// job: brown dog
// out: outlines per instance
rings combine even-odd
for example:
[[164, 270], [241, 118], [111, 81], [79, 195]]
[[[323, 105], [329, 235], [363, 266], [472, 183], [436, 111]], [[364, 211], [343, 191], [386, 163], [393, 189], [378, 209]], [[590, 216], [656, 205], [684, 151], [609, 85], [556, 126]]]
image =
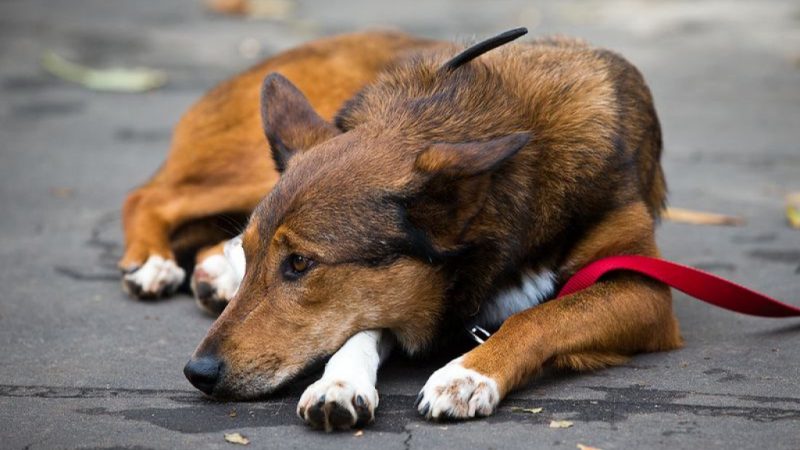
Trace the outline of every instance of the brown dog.
[[661, 135], [650, 92], [638, 71], [619, 55], [569, 39], [543, 39], [484, 52], [521, 34], [511, 32], [464, 50], [448, 43], [417, 51], [380, 75], [346, 103], [332, 123], [325, 121], [297, 88], [281, 74], [267, 76], [262, 88], [262, 119], [281, 179], [254, 211], [241, 239], [247, 268], [239, 290], [196, 351], [184, 371], [194, 386], [215, 397], [254, 398], [271, 392], [314, 363], [333, 354], [321, 379], [305, 390], [297, 412], [309, 424], [329, 430], [370, 422], [379, 399], [374, 386], [379, 363], [394, 344], [411, 354], [430, 348], [452, 323], [499, 330], [485, 342], [434, 373], [420, 393], [417, 409], [427, 418], [467, 418], [492, 414], [501, 399], [547, 364], [584, 371], [622, 362], [636, 352], [675, 349], [681, 342], [667, 286], [627, 273], [618, 273], [581, 292], [548, 303], [560, 285], [582, 266], [599, 258], [619, 254], [657, 255], [653, 225], [665, 200], [666, 189], [660, 165]]
[[430, 46], [433, 42], [394, 32], [366, 32], [318, 40], [276, 56], [213, 89], [187, 112], [176, 127], [168, 160], [147, 183], [130, 194], [123, 207], [123, 223], [125, 234], [125, 254], [118, 264], [124, 273], [123, 286], [131, 295], [140, 298], [152, 298], [170, 295], [184, 282], [185, 270], [190, 270], [196, 259], [197, 267], [193, 274], [192, 283], [199, 305], [218, 314], [238, 287], [240, 276], [234, 256], [222, 257], [223, 241], [239, 233], [237, 219], [243, 222], [258, 203], [277, 181], [278, 175], [267, 150], [260, 119], [258, 99], [262, 80], [267, 73], [278, 72], [292, 80], [305, 94], [322, 117], [331, 118], [342, 104], [404, 52]]

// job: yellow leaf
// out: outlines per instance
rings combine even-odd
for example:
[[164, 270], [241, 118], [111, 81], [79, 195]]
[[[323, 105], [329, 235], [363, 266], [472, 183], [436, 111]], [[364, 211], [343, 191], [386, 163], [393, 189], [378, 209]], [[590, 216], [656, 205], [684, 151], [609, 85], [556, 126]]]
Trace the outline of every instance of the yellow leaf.
[[80, 84], [89, 89], [101, 91], [132, 92], [141, 92], [150, 90], [160, 87], [166, 83], [167, 77], [163, 72], [146, 68], [119, 68], [95, 69], [69, 61], [49, 50], [42, 56], [41, 65], [50, 73], [60, 78]]
[[543, 412], [543, 407], [533, 408], [512, 407], [511, 410], [513, 412], [524, 412], [533, 414], [537, 414]]
[[238, 432], [236, 433], [225, 433], [224, 436], [225, 440], [230, 443], [242, 445], [247, 445], [251, 442], [245, 437]]
[[578, 442], [577, 447], [579, 450], [601, 450], [601, 449], [594, 447], [585, 445], [579, 443]]
[[796, 192], [787, 196], [786, 211], [786, 216], [790, 226], [796, 229], [800, 229], [800, 192]]
[[573, 422], [565, 420], [551, 420], [551, 421], [549, 425], [550, 428], [569, 428], [573, 426]]
[[261, 19], [284, 20], [290, 16], [295, 7], [293, 0], [207, 0], [206, 4], [209, 9], [217, 13], [239, 16], [246, 16], [250, 18]]
[[699, 225], [713, 225], [740, 226], [745, 224], [745, 220], [740, 217], [679, 208], [669, 207], [663, 211], [663, 215], [664, 219], [669, 221], [683, 223]]

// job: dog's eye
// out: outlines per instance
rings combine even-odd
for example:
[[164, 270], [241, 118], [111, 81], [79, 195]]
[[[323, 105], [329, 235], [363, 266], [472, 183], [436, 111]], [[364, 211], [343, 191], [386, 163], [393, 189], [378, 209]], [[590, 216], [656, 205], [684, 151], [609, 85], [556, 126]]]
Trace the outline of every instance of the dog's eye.
[[293, 280], [297, 279], [310, 269], [314, 262], [310, 259], [297, 254], [292, 254], [287, 259], [284, 272], [285, 277]]

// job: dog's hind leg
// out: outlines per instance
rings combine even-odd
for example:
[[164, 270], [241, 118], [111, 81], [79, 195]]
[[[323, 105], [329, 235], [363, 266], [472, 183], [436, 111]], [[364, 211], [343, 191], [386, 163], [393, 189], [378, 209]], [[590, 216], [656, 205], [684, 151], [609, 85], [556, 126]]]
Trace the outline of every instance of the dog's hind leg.
[[197, 186], [199, 187], [149, 185], [133, 192], [126, 201], [123, 210], [123, 224], [126, 241], [126, 252], [118, 264], [123, 273], [123, 289], [133, 297], [142, 298], [157, 298], [172, 294], [183, 282], [186, 272], [177, 264], [170, 240], [171, 234], [182, 225], [190, 221], [231, 211], [251, 211], [260, 200], [270, 189], [275, 180], [270, 179], [266, 182], [238, 185]]
[[244, 275], [245, 263], [244, 253], [242, 248], [241, 237], [238, 236], [198, 252], [195, 266], [191, 281], [191, 287], [198, 305], [203, 310], [213, 315], [219, 315], [236, 292]]
[[378, 393], [375, 387], [378, 367], [390, 352], [392, 345], [391, 337], [386, 332], [379, 330], [369, 330], [355, 334], [332, 356], [325, 368], [322, 378], [308, 387], [303, 394], [298, 404], [297, 415], [313, 428], [321, 428], [329, 431], [367, 425], [374, 420], [374, 409], [378, 406]]

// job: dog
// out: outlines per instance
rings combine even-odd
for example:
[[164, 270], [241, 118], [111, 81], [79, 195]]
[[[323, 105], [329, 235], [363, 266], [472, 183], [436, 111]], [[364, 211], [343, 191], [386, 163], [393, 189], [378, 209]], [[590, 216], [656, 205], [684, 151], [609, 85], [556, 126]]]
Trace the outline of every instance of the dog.
[[214, 398], [253, 399], [269, 394], [328, 357], [322, 377], [304, 391], [296, 409], [301, 420], [325, 431], [362, 426], [372, 421], [379, 399], [375, 385], [378, 367], [393, 347], [412, 355], [437, 348], [442, 336], [478, 326], [495, 332], [482, 343], [433, 373], [420, 391], [415, 407], [426, 419], [467, 419], [491, 415], [505, 396], [547, 366], [583, 371], [621, 363], [635, 353], [672, 350], [683, 345], [667, 285], [627, 272], [616, 272], [584, 290], [550, 302], [561, 285], [583, 266], [602, 257], [622, 254], [659, 256], [653, 232], [666, 198], [666, 185], [660, 163], [663, 139], [650, 92], [638, 69], [618, 54], [564, 36], [513, 43], [525, 30], [513, 30], [470, 47], [440, 42], [406, 53], [348, 99], [329, 122], [287, 77], [273, 72], [262, 81], [260, 118], [280, 178], [253, 211], [236, 248], [245, 270], [237, 291], [184, 368], [191, 384]]
[[169, 155], [165, 163], [149, 181], [128, 195], [122, 209], [125, 249], [118, 266], [123, 273], [123, 289], [135, 298], [150, 299], [169, 296], [184, 284], [186, 273], [192, 273], [191, 286], [199, 306], [213, 314], [220, 312], [238, 287], [242, 266], [230, 249], [236, 250], [238, 241], [232, 239], [254, 208], [278, 180], [278, 175], [265, 143], [259, 116], [259, 89], [264, 76], [269, 73], [278, 72], [293, 80], [323, 117], [331, 119], [341, 105], [404, 52], [432, 45], [433, 41], [417, 38], [399, 32], [369, 31], [318, 40], [280, 54], [217, 86], [196, 103], [181, 119], [175, 130]]

